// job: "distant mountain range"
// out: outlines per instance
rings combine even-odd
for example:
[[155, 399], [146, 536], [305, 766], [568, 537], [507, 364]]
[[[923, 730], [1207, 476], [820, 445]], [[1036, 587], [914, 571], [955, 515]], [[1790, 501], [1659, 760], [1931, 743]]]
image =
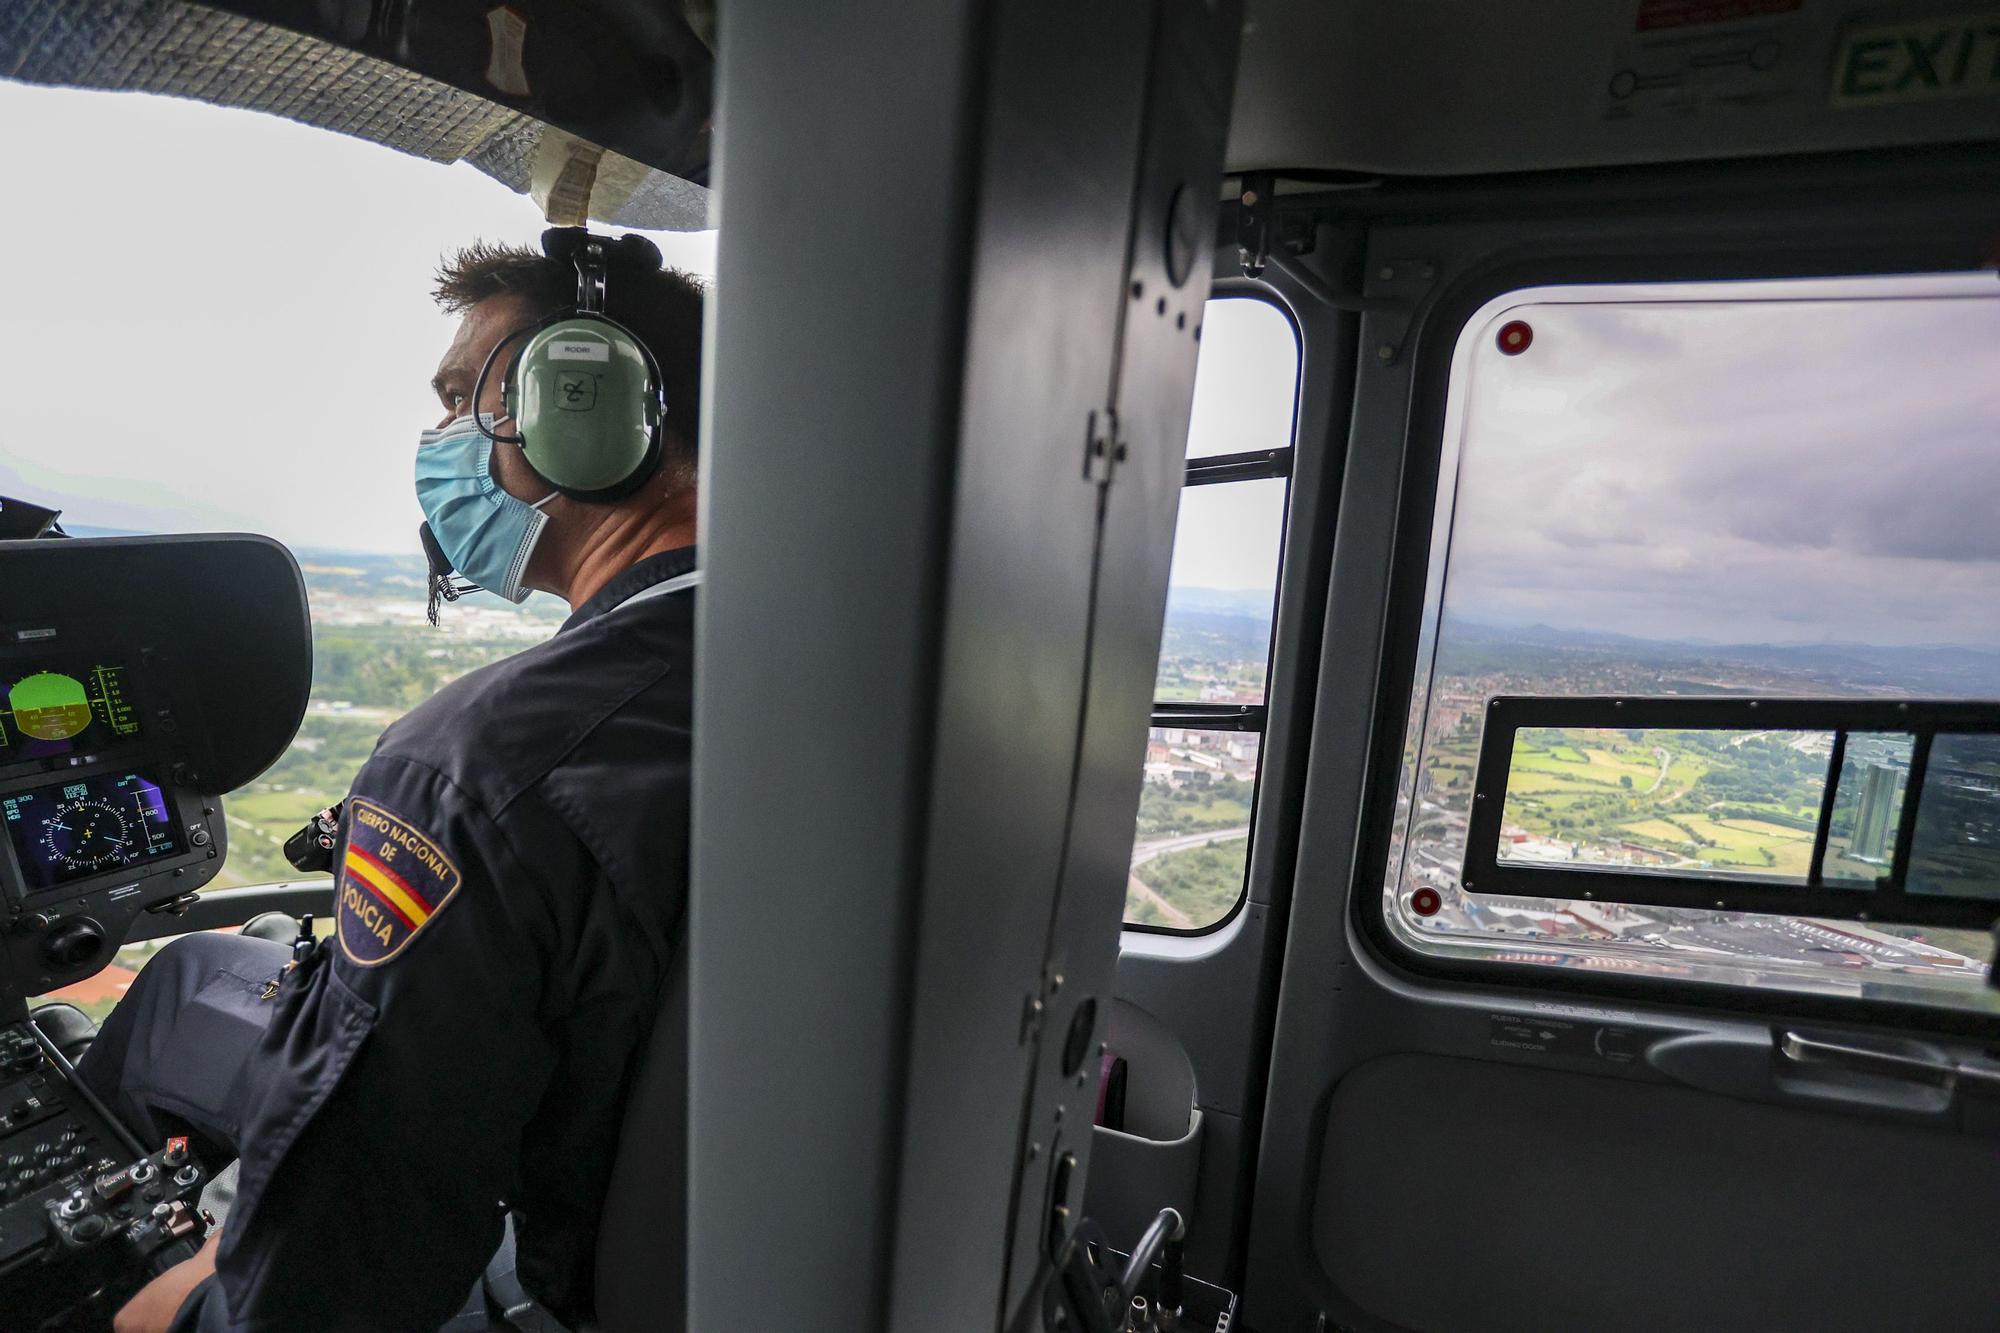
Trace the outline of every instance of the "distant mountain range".
[[1187, 658], [1219, 662], [1263, 661], [1268, 652], [1271, 634], [1272, 595], [1268, 592], [1176, 587], [1170, 590], [1164, 625], [1162, 654], [1165, 659]]
[[1845, 692], [1866, 693], [1898, 692], [1939, 697], [2000, 698], [2000, 651], [1955, 644], [1891, 646], [1849, 642], [1723, 643], [1654, 640], [1625, 635], [1564, 629], [1546, 625], [1504, 626], [1455, 617], [1446, 624], [1440, 656], [1442, 668], [1460, 675], [1490, 671], [1550, 670], [1590, 662], [1666, 671], [1725, 668], [1798, 677]]

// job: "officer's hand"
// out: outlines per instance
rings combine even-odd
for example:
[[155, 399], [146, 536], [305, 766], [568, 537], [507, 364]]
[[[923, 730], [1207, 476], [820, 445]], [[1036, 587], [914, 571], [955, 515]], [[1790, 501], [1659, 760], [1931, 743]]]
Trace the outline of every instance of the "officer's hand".
[[113, 1333], [166, 1333], [192, 1289], [214, 1272], [221, 1229], [217, 1228], [209, 1236], [197, 1255], [174, 1266], [155, 1278], [138, 1292], [114, 1318]]

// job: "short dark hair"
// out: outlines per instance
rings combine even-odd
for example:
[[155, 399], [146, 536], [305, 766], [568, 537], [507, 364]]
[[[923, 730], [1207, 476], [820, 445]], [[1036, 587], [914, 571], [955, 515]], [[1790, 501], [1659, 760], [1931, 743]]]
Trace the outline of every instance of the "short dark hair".
[[[627, 247], [614, 248], [606, 282], [605, 312], [635, 332], [659, 364], [668, 402], [668, 451], [674, 461], [692, 465], [696, 454], [700, 405], [703, 317], [706, 287], [700, 278], [675, 268], [631, 262]], [[433, 295], [447, 313], [463, 314], [482, 301], [501, 295], [519, 296], [537, 319], [575, 304], [577, 283], [575, 267], [545, 255], [539, 248], [479, 241], [462, 248], [439, 264]]]

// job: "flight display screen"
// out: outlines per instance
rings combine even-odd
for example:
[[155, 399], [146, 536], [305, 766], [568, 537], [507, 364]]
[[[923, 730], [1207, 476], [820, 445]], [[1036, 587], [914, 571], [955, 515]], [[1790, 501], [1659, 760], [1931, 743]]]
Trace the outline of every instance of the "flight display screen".
[[54, 660], [18, 659], [0, 660], [0, 766], [36, 759], [101, 752], [140, 734], [139, 710], [132, 696], [126, 668], [113, 662], [77, 658]]
[[112, 771], [78, 779], [62, 781], [0, 797], [0, 823], [4, 823], [30, 893], [49, 890], [82, 878], [133, 868], [184, 850], [169, 798], [161, 785], [145, 773]]

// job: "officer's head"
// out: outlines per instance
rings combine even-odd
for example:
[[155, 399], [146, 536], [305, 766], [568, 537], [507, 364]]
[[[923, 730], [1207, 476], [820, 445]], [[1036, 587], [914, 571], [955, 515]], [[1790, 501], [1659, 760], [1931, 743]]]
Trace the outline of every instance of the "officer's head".
[[[503, 444], [492, 448], [491, 473], [505, 493], [542, 508], [549, 521], [534, 545], [520, 584], [580, 602], [617, 569], [619, 552], [631, 552], [629, 563], [650, 549], [693, 543], [704, 289], [698, 278], [635, 256], [639, 248], [609, 247], [603, 311], [638, 337], [657, 364], [667, 406], [660, 466], [636, 491], [613, 500], [583, 500], [556, 493], [519, 447]], [[502, 350], [479, 390], [481, 402], [471, 402], [482, 369], [501, 340], [577, 302], [577, 271], [571, 263], [551, 258], [538, 248], [479, 243], [463, 248], [440, 265], [434, 295], [443, 308], [462, 320], [433, 380], [445, 426], [475, 410], [500, 419], [499, 435], [508, 436], [502, 392], [504, 362], [522, 346], [518, 337]]]

